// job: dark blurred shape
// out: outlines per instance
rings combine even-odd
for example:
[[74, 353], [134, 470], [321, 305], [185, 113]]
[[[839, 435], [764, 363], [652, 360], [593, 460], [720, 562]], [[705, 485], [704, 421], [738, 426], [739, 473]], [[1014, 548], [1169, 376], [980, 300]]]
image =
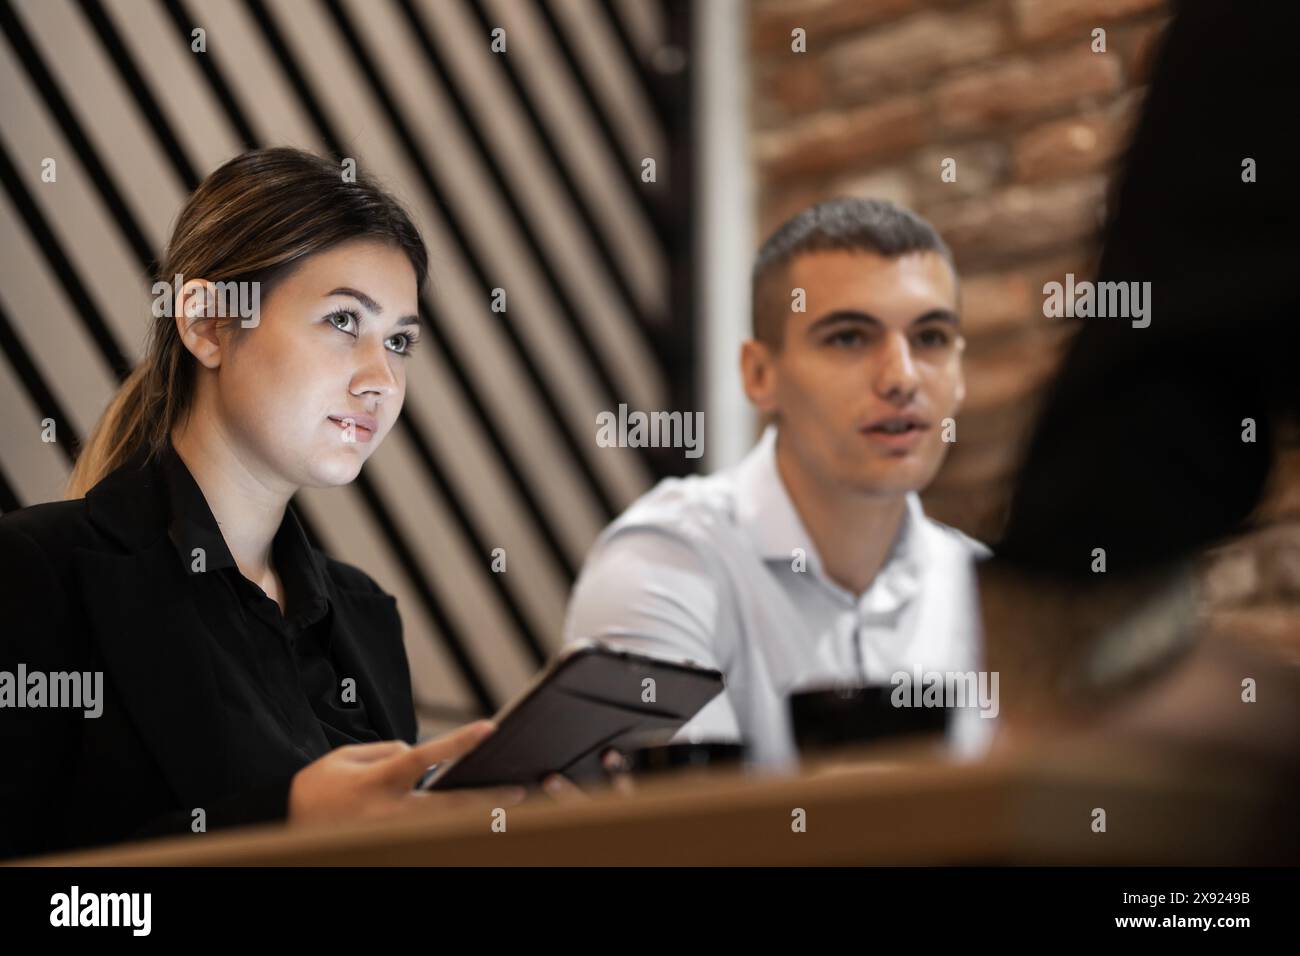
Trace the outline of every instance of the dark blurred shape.
[[896, 689], [893, 685], [865, 685], [814, 689], [793, 693], [788, 700], [796, 744], [801, 753], [841, 746], [869, 743], [928, 734], [943, 734], [948, 726], [949, 710], [943, 707], [898, 707], [891, 701]]
[[631, 749], [623, 754], [623, 769], [637, 776], [642, 776], [670, 771], [698, 768], [736, 767], [740, 765], [745, 753], [744, 745], [738, 742], [686, 742], [651, 744]]
[[[1296, 366], [1300, 200], [1289, 142], [1297, 93], [1293, 48], [1300, 26], [1296, 5], [1198, 1], [1178, 4], [1155, 65], [1147, 99], [1111, 199], [1097, 282], [1151, 282], [1151, 325], [1138, 329], [1126, 318], [1086, 318], [1046, 401], [1013, 494], [1003, 540], [995, 548], [998, 563], [1025, 573], [1090, 578], [1092, 548], [1105, 548], [1108, 573], [1124, 575], [1168, 562], [1236, 531], [1261, 498], [1283, 416], [1296, 410], [1300, 387]], [[1243, 418], [1256, 421], [1257, 442], [1242, 442]], [[1243, 159], [1255, 160], [1257, 182], [1242, 182]]]

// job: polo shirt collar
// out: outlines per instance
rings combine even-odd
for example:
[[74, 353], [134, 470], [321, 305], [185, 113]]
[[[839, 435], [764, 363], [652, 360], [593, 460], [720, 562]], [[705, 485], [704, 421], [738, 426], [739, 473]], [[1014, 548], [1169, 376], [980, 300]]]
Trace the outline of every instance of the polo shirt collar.
[[820, 561], [811, 538], [788, 493], [778, 471], [776, 457], [777, 426], [773, 424], [765, 429], [759, 441], [737, 467], [736, 482], [736, 520], [753, 542], [760, 557], [765, 560], [792, 560], [796, 549], [802, 549], [807, 555], [810, 567], [815, 564], [820, 570]]
[[771, 423], [751, 452], [736, 466], [735, 491], [736, 519], [763, 560], [791, 563], [798, 548], [806, 554], [808, 568], [829, 587], [852, 600], [859, 600], [864, 610], [876, 613], [886, 613], [902, 605], [919, 589], [924, 559], [924, 525], [926, 520], [919, 497], [914, 491], [906, 496], [906, 507], [898, 535], [880, 571], [864, 594], [857, 599], [826, 576], [815, 546], [780, 476], [776, 459], [777, 426]]

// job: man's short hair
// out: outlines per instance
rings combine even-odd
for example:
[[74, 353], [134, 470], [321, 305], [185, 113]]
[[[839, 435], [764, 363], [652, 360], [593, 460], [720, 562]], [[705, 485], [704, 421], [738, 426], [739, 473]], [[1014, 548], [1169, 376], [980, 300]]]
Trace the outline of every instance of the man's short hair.
[[781, 225], [761, 246], [751, 273], [753, 337], [773, 347], [780, 347], [790, 307], [790, 291], [782, 280], [790, 263], [798, 256], [821, 251], [867, 251], [892, 259], [917, 251], [935, 251], [953, 265], [952, 254], [933, 226], [915, 213], [884, 199], [841, 197], [818, 203], [801, 211]]

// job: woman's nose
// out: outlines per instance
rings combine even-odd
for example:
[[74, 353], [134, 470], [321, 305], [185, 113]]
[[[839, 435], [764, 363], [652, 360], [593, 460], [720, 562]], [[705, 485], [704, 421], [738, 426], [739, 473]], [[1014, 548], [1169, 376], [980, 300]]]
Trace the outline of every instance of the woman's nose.
[[400, 382], [393, 370], [390, 358], [391, 352], [380, 343], [366, 350], [366, 360], [354, 375], [353, 387], [363, 392], [374, 392], [383, 397], [394, 395], [400, 388]]

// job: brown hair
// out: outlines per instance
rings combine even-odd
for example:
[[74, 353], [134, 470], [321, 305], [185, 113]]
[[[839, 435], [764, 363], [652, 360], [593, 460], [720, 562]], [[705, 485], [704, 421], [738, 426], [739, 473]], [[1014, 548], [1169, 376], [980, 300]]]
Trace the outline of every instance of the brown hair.
[[[423, 285], [428, 269], [427, 253], [419, 232], [399, 202], [372, 180], [357, 174], [354, 181], [345, 181], [343, 166], [298, 149], [279, 147], [249, 151], [221, 165], [201, 183], [183, 206], [159, 268], [158, 280], [170, 289], [174, 275], [214, 282], [259, 282], [261, 300], [306, 257], [351, 239], [370, 238], [390, 242], [406, 253], [416, 272], [417, 288]], [[86, 441], [64, 491], [67, 498], [78, 498], [145, 445], [151, 459], [165, 447], [173, 426], [190, 411], [198, 362], [183, 344], [171, 309], [153, 311], [144, 357], [121, 386]], [[171, 289], [172, 302], [180, 290]]]
[[752, 308], [751, 319], [753, 337], [775, 348], [781, 348], [786, 318], [790, 312], [789, 289], [781, 288], [788, 266], [797, 256], [824, 251], [853, 251], [870, 252], [892, 259], [913, 252], [932, 251], [942, 256], [956, 270], [952, 254], [933, 226], [917, 214], [888, 200], [856, 197], [838, 197], [818, 203], [799, 212], [780, 226], [765, 240], [756, 257], [751, 276]]

